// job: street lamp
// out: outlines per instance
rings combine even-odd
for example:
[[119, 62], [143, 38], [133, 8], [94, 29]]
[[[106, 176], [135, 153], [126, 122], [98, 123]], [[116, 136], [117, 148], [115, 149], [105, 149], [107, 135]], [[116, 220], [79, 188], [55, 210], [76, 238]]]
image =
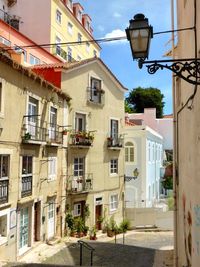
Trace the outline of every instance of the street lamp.
[[[138, 14], [134, 16], [134, 18], [129, 21], [130, 25], [126, 30], [126, 34], [127, 38], [130, 43], [133, 59], [134, 60], [138, 60], [138, 64], [139, 68], [142, 68], [144, 64], [147, 64], [147, 70], [149, 74], [153, 74], [157, 72], [157, 70], [169, 69], [173, 72], [179, 77], [192, 84], [196, 85], [200, 85], [200, 60], [197, 58], [177, 59], [167, 60], [163, 60], [145, 61], [146, 58], [148, 58], [150, 43], [150, 41], [154, 34], [168, 33], [171, 32], [187, 30], [194, 30], [194, 28], [189, 28], [181, 29], [170, 31], [165, 31], [157, 33], [153, 33], [153, 28], [149, 25], [148, 20], [143, 14]], [[170, 65], [165, 63], [173, 63]], [[195, 40], [196, 43], [196, 37]]]
[[124, 181], [128, 182], [132, 180], [132, 179], [135, 180], [138, 178], [139, 174], [138, 168], [135, 168], [133, 172], [133, 176], [128, 176], [124, 175]]
[[[149, 53], [150, 41], [153, 36], [153, 30], [152, 26], [149, 25], [148, 20], [143, 14], [136, 14], [133, 19], [129, 20], [130, 25], [129, 26], [126, 30], [127, 39], [131, 42], [130, 43], [133, 59], [139, 59], [139, 63], [147, 58]], [[140, 69], [142, 67], [142, 63], [141, 65], [139, 64]]]

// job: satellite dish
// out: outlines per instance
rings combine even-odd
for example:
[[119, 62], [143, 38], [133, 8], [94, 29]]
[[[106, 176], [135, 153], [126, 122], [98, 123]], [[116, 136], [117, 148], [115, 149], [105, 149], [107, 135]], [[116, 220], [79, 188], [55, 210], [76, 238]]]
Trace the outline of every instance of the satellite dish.
[[56, 92], [52, 92], [51, 99], [50, 99], [53, 103], [54, 105], [58, 105], [58, 94]]

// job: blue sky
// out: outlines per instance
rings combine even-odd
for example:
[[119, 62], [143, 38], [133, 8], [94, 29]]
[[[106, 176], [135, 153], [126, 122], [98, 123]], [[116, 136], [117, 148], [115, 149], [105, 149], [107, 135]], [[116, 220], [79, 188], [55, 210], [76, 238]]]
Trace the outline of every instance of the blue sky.
[[[89, 14], [92, 19], [92, 25], [94, 32], [94, 38], [114, 37], [125, 36], [125, 29], [128, 25], [131, 18], [138, 13], [143, 13], [149, 20], [149, 22], [153, 27], [154, 32], [169, 30], [171, 29], [171, 0], [90, 0], [78, 0], [84, 8], [84, 12]], [[130, 90], [138, 86], [145, 87], [154, 87], [159, 88], [164, 95], [164, 100], [165, 104], [164, 113], [168, 114], [172, 113], [172, 80], [171, 82], [172, 73], [168, 70], [161, 70], [153, 75], [148, 74], [145, 65], [142, 69], [138, 69], [137, 62], [133, 61], [130, 48], [128, 41], [123, 41], [104, 43], [100, 44], [102, 48], [101, 53], [101, 58], [122, 83], [126, 87]], [[170, 50], [170, 44], [171, 34], [164, 34], [160, 35], [155, 35], [151, 42], [149, 57], [149, 60], [160, 59], [167, 59], [162, 57], [166, 52]]]

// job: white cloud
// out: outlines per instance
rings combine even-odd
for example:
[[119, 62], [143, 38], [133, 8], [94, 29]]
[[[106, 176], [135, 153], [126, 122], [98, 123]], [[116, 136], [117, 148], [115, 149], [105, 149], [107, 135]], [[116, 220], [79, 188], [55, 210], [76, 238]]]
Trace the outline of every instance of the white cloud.
[[116, 12], [112, 15], [114, 16], [112, 17], [119, 18], [122, 16], [120, 13]]
[[123, 40], [117, 40], [115, 41], [109, 42], [109, 44], [113, 44], [125, 42], [127, 41], [125, 31], [123, 31], [119, 29], [116, 29], [111, 32], [106, 34], [103, 38], [119, 38], [123, 37], [121, 38], [125, 37], [124, 38]]

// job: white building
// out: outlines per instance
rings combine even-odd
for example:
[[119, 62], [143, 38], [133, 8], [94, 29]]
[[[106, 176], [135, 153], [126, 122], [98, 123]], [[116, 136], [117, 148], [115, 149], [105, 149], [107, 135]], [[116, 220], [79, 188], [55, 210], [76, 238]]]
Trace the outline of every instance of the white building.
[[125, 199], [127, 208], [140, 207], [152, 207], [158, 202], [161, 188], [160, 183], [160, 169], [162, 165], [163, 155], [163, 138], [160, 134], [149, 127], [142, 125], [138, 126], [133, 123], [126, 121], [125, 136]]

